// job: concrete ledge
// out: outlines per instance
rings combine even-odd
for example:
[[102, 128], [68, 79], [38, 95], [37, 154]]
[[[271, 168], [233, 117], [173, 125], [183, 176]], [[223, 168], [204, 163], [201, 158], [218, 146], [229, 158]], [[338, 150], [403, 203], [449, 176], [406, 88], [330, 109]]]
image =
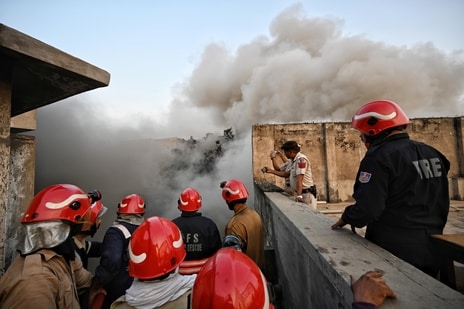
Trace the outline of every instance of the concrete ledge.
[[302, 204], [294, 202], [283, 193], [277, 192], [263, 192], [259, 186], [255, 186], [255, 207], [262, 215], [265, 225], [266, 243], [275, 250], [278, 278], [283, 290], [282, 308], [351, 308], [352, 296], [350, 281], [350, 274], [357, 278], [368, 270], [380, 269], [385, 272], [385, 279], [398, 296], [398, 300], [388, 300], [381, 308], [464, 308], [464, 295], [450, 288], [420, 271], [358, 235], [354, 234], [348, 229], [334, 231], [329, 228], [334, 221], [325, 215]]
[[109, 73], [97, 67], [27, 35], [0, 23], [0, 79], [4, 79], [13, 85], [11, 99], [11, 116], [15, 116], [83, 92], [102, 87], [108, 86], [110, 79]]
[[33, 110], [16, 116], [11, 118], [10, 131], [14, 133], [19, 133], [23, 132], [36, 130], [37, 125], [36, 124], [36, 110]]

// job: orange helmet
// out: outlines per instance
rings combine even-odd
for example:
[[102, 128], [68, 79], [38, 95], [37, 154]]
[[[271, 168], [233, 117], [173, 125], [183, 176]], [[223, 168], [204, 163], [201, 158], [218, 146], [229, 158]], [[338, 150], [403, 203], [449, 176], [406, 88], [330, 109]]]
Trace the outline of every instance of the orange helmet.
[[79, 223], [83, 217], [89, 214], [89, 210], [91, 206], [91, 196], [83, 191], [81, 188], [71, 184], [56, 184], [42, 189], [33, 199], [26, 210], [21, 220], [21, 223], [30, 223], [46, 221], [52, 221], [63, 220], [75, 223]]
[[145, 203], [142, 197], [136, 194], [130, 194], [122, 199], [122, 200], [118, 205], [118, 209], [117, 213], [120, 214], [139, 214], [143, 215], [145, 212]]
[[230, 247], [218, 249], [215, 255], [209, 258], [198, 274], [193, 287], [192, 294], [192, 309], [211, 309], [215, 308], [228, 309], [238, 308], [245, 309], [251, 309], [262, 308], [269, 309], [274, 307], [270, 302], [266, 279], [254, 261], [245, 254]]
[[146, 219], [141, 225], [139, 225], [132, 235], [129, 245], [129, 272], [130, 276], [140, 279], [153, 279], [168, 274], [179, 266], [181, 262], [185, 259], [186, 253], [181, 233], [177, 226], [170, 220], [158, 216], [154, 216]]
[[229, 203], [237, 200], [244, 199], [248, 198], [249, 194], [245, 186], [241, 181], [234, 179], [224, 182], [223, 181], [220, 185], [222, 189], [222, 196], [227, 203]]
[[356, 112], [352, 118], [352, 127], [356, 129], [367, 136], [375, 136], [384, 130], [398, 126], [409, 124], [410, 120], [399, 106], [395, 102], [384, 100], [380, 100], [374, 101], [365, 104]]
[[178, 209], [182, 211], [191, 212], [197, 211], [201, 208], [202, 204], [202, 200], [200, 194], [195, 189], [191, 188], [187, 188], [182, 191], [178, 200]]

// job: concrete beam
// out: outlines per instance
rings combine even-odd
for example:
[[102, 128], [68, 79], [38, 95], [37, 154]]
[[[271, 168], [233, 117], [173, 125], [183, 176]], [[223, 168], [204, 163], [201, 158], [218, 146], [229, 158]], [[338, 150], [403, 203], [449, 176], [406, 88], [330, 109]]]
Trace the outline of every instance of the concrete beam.
[[0, 24], [0, 63], [2, 67], [8, 67], [11, 72], [11, 82], [14, 86], [12, 90], [11, 103], [11, 116], [15, 116], [38, 108], [74, 95], [108, 85], [110, 78], [110, 74], [103, 70], [86, 62], [7, 26]]
[[36, 122], [36, 110], [33, 110], [28, 112], [15, 116], [11, 118], [11, 123], [10, 128], [12, 133], [19, 133], [28, 131], [32, 131], [36, 130], [37, 127]]

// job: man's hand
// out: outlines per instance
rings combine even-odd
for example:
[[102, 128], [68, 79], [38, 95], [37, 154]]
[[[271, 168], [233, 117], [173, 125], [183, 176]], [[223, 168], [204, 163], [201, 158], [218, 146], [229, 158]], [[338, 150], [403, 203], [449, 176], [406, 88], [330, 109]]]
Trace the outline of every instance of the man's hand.
[[374, 304], [379, 307], [383, 304], [386, 298], [390, 298], [397, 299], [396, 295], [386, 283], [382, 277], [383, 273], [382, 271], [369, 271], [361, 276], [358, 280], [354, 281], [354, 279], [351, 275], [351, 282], [353, 294], [354, 302], [362, 302]]
[[260, 170], [264, 173], [269, 173], [274, 174], [273, 172], [275, 171], [271, 168], [266, 166], [264, 167]]
[[331, 226], [331, 229], [335, 229], [340, 228], [346, 225], [346, 224], [342, 219], [341, 217], [336, 223]]

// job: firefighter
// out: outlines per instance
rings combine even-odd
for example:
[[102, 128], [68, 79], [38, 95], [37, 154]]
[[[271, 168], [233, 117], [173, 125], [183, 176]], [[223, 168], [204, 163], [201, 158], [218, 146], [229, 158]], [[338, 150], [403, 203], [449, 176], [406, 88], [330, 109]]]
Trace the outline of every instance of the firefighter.
[[155, 216], [146, 219], [134, 232], [129, 245], [129, 274], [135, 279], [124, 295], [117, 299], [112, 305], [111, 309], [130, 308], [156, 308], [187, 309], [192, 287], [197, 275], [181, 275], [176, 271], [186, 255], [181, 233], [177, 226], [170, 219]]
[[361, 138], [368, 149], [360, 164], [354, 187], [354, 204], [346, 207], [341, 217], [331, 228], [336, 229], [350, 223], [352, 229], [368, 226], [364, 237], [433, 277], [437, 276], [439, 267], [431, 249], [430, 234], [442, 234], [446, 222], [450, 205], [447, 174], [450, 168], [450, 164], [446, 157], [436, 149], [423, 143], [411, 140], [405, 130], [410, 121], [404, 112], [394, 101], [378, 100], [363, 105], [352, 117], [352, 127], [361, 133]]
[[182, 233], [187, 255], [184, 261], [180, 264], [179, 271], [180, 274], [192, 274], [198, 272], [210, 256], [212, 256], [221, 246], [221, 238], [217, 226], [212, 219], [203, 216], [199, 211], [202, 206], [202, 198], [198, 191], [192, 188], [186, 188], [181, 193], [177, 202], [178, 208], [182, 215], [172, 220], [179, 228]]
[[[22, 232], [18, 241], [18, 250], [20, 254], [16, 256], [12, 263], [0, 279], [0, 308], [80, 308], [78, 294], [82, 293], [90, 287], [92, 282], [92, 274], [83, 267], [81, 261], [75, 254], [73, 236], [80, 232], [83, 225], [89, 222], [91, 204], [95, 200], [80, 188], [71, 184], [56, 184], [43, 189], [32, 199], [21, 220]], [[89, 300], [93, 300], [93, 293]]]
[[240, 180], [232, 179], [231, 180], [222, 182], [220, 186], [222, 189], [222, 196], [230, 210], [234, 211], [234, 214], [226, 225], [224, 235], [234, 235], [239, 238], [242, 246], [242, 251], [246, 254], [264, 271], [265, 262], [264, 261], [264, 235], [262, 221], [260, 216], [255, 210], [248, 207], [246, 203], [249, 195], [248, 190]]
[[133, 278], [129, 275], [127, 270], [129, 258], [127, 250], [131, 236], [135, 229], [143, 222], [146, 206], [143, 198], [137, 194], [129, 194], [122, 199], [120, 203], [118, 203], [117, 218], [113, 224], [107, 229], [102, 242], [102, 251], [99, 265], [96, 267], [95, 274], [99, 284], [104, 287], [107, 292], [102, 309], [110, 308], [111, 303], [120, 296], [124, 294], [125, 290], [131, 285]]

